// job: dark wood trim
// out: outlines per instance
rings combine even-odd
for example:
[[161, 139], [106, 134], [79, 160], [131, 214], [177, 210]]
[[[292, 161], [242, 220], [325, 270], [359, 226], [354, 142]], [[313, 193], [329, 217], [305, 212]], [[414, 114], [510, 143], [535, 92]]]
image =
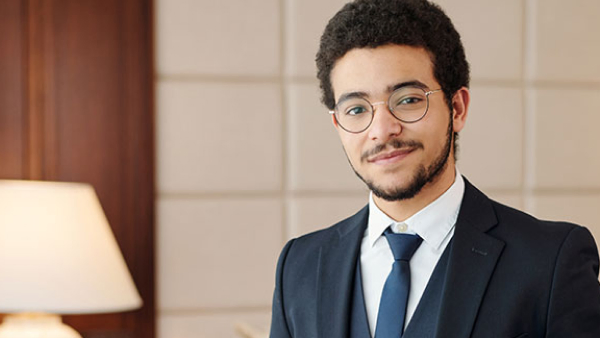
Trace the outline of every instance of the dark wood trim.
[[153, 0], [112, 0], [92, 1], [70, 0], [2, 0], [0, 4], [0, 24], [3, 34], [0, 38], [0, 158], [0, 178], [12, 178], [88, 182], [95, 187], [119, 245], [144, 302], [142, 309], [131, 312], [99, 315], [65, 316], [65, 321], [77, 329], [86, 338], [152, 338], [156, 336], [155, 311], [155, 223], [154, 116]]
[[22, 60], [27, 51], [25, 46], [27, 39], [22, 31], [26, 22], [23, 15], [25, 9], [21, 0], [2, 0], [0, 4], [0, 50], [0, 159], [0, 177], [17, 179], [23, 177], [23, 158], [26, 154], [23, 143], [23, 132], [22, 123], [25, 100], [23, 96], [27, 94], [26, 82], [23, 77], [27, 69]]
[[54, 102], [54, 58], [53, 3], [49, 0], [29, 0], [24, 2], [26, 17], [24, 21], [26, 25], [24, 29], [27, 40], [24, 44], [27, 48], [24, 63], [27, 68], [27, 96], [25, 104], [26, 110], [24, 117], [24, 131], [26, 148], [24, 156], [26, 172], [25, 177], [32, 179], [56, 180], [56, 169], [58, 160], [56, 142], [56, 118]]
[[[125, 88], [125, 99], [124, 110], [129, 112], [127, 124], [131, 126], [143, 125], [150, 132], [142, 133], [137, 133], [128, 138], [127, 155], [129, 162], [125, 167], [128, 172], [128, 181], [136, 183], [126, 200], [132, 202], [127, 206], [136, 212], [123, 214], [137, 218], [127, 217], [123, 220], [124, 224], [137, 224], [137, 227], [125, 227], [126, 233], [124, 237], [137, 244], [138, 240], [141, 245], [127, 247], [136, 249], [131, 251], [135, 264], [131, 268], [139, 276], [155, 276], [155, 256], [148, 258], [148, 252], [155, 253], [155, 242], [154, 231], [143, 231], [142, 227], [146, 224], [155, 224], [154, 204], [155, 200], [155, 172], [154, 168], [155, 158], [155, 148], [154, 81], [153, 10], [152, 1], [142, 0], [124, 1], [124, 12], [125, 26], [134, 28], [125, 31], [123, 44], [136, 46], [128, 49], [124, 59], [126, 73]], [[140, 311], [139, 316], [149, 321], [156, 319], [155, 290], [155, 284], [153, 278], [145, 281], [137, 281], [138, 288], [145, 302], [145, 306]], [[154, 325], [148, 325], [142, 321], [138, 321], [136, 325], [136, 331], [140, 337], [154, 337], [156, 333]], [[140, 234], [145, 236], [140, 242]], [[141, 151], [143, 156], [137, 155]]]

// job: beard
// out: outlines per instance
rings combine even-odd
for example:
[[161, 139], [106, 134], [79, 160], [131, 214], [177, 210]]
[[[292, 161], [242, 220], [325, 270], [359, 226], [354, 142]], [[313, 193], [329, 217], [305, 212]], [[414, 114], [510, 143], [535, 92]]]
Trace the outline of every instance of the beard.
[[[374, 180], [365, 179], [354, 167], [348, 158], [351, 166], [356, 175], [367, 185], [374, 195], [387, 201], [399, 201], [413, 198], [422, 190], [425, 185], [434, 181], [443, 171], [447, 164], [452, 148], [453, 137], [452, 118], [450, 121], [447, 131], [446, 141], [444, 147], [438, 156], [426, 167], [423, 163], [418, 166], [413, 176], [408, 180], [408, 184], [404, 187], [397, 187], [389, 189], [384, 188], [375, 184]], [[377, 146], [373, 149], [364, 153], [361, 157], [361, 161], [380, 152], [388, 147], [396, 149], [409, 147], [415, 149], [424, 148], [421, 143], [414, 141], [409, 141], [391, 140], [390, 142]]]

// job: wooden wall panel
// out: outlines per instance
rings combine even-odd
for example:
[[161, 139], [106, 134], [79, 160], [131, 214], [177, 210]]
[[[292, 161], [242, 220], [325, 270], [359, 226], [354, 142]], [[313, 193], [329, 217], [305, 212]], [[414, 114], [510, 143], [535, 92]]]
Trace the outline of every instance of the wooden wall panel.
[[[121, 315], [119, 320], [104, 315], [104, 320], [114, 327], [126, 327], [122, 334], [135, 333], [135, 337], [151, 337], [155, 334], [145, 322], [154, 320], [154, 270], [152, 252], [154, 236], [146, 227], [154, 222], [153, 206], [154, 202], [153, 141], [152, 132], [143, 132], [153, 130], [152, 97], [151, 37], [146, 30], [151, 12], [144, 10], [144, 1], [105, 0], [90, 3], [77, 0], [62, 0], [54, 8], [54, 16], [62, 19], [54, 21], [55, 92], [57, 125], [56, 138], [58, 159], [55, 179], [69, 181], [88, 181], [95, 186], [145, 304], [144, 308], [136, 313]], [[83, 331], [98, 332], [91, 323], [77, 318], [67, 319]]]
[[24, 7], [21, 0], [1, 0], [0, 5], [0, 125], [0, 177], [9, 178], [23, 178], [24, 147], [25, 149], [23, 130], [24, 108], [24, 78], [25, 66], [23, 62], [24, 47], [22, 43], [23, 39], [23, 25], [22, 14]]
[[95, 187], [144, 303], [143, 309], [121, 314], [68, 316], [64, 319], [87, 338], [104, 337], [155, 338], [154, 231], [154, 150], [152, 0], [113, 0], [91, 1], [69, 0], [2, 0], [0, 5], [0, 102], [0, 178], [20, 178], [83, 182], [89, 182]]

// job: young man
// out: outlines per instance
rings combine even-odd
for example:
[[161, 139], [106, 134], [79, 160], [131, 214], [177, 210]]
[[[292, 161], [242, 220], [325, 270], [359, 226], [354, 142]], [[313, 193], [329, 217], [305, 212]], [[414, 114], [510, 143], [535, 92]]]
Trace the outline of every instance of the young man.
[[368, 205], [356, 214], [329, 228], [290, 241], [284, 248], [278, 264], [271, 331], [272, 338], [420, 337], [600, 337], [600, 286], [598, 282], [598, 254], [592, 235], [584, 228], [573, 224], [542, 221], [490, 200], [458, 173], [455, 163], [457, 133], [464, 127], [469, 107], [469, 68], [459, 36], [448, 17], [435, 5], [423, 0], [358, 0], [344, 6], [329, 22], [322, 37], [317, 62], [324, 103], [329, 109], [351, 166], [372, 192]]

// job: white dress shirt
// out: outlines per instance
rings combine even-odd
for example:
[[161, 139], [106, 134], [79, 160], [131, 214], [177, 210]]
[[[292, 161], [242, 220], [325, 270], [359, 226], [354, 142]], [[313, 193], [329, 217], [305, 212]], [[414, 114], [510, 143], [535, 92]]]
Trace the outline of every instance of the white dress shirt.
[[411, 281], [406, 314], [405, 327], [409, 322], [413, 315], [436, 265], [453, 235], [456, 221], [462, 200], [465, 186], [463, 179], [456, 168], [456, 176], [453, 184], [443, 195], [403, 222], [396, 222], [379, 209], [375, 203], [371, 194], [369, 204], [369, 214], [368, 225], [361, 243], [361, 273], [364, 299], [371, 335], [375, 334], [380, 299], [385, 282], [391, 270], [394, 259], [388, 243], [383, 234], [386, 228], [390, 226], [393, 232], [400, 233], [417, 234], [424, 240], [413, 256], [409, 263], [411, 272]]

